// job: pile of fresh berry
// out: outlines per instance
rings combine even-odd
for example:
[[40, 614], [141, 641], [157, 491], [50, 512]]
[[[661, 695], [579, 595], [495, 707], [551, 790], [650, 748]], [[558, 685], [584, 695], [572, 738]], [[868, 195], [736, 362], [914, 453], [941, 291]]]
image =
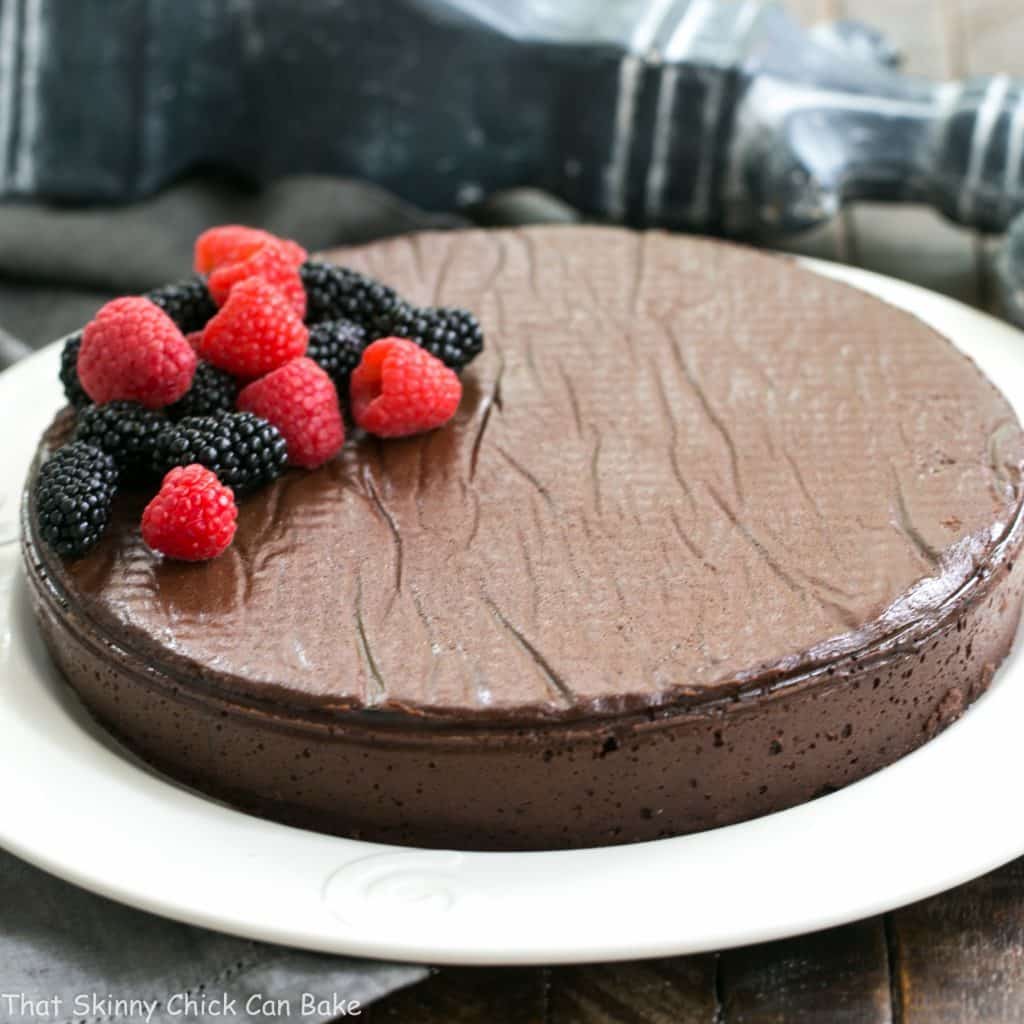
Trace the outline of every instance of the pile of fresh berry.
[[351, 269], [310, 260], [301, 245], [256, 229], [232, 225], [209, 229], [196, 240], [193, 278], [137, 296], [107, 303], [83, 330], [66, 341], [59, 375], [77, 420], [71, 440], [45, 462], [35, 483], [40, 535], [63, 557], [80, 557], [103, 535], [118, 485], [163, 482], [142, 515], [142, 536], [150, 547], [172, 558], [196, 561], [218, 556], [232, 541], [237, 515], [235, 498], [275, 480], [289, 465], [313, 470], [337, 454], [344, 441], [344, 410], [361, 430], [382, 437], [406, 436], [440, 427], [454, 415], [462, 395], [458, 372], [483, 350], [483, 335], [474, 314], [458, 308], [415, 308], [386, 286]]

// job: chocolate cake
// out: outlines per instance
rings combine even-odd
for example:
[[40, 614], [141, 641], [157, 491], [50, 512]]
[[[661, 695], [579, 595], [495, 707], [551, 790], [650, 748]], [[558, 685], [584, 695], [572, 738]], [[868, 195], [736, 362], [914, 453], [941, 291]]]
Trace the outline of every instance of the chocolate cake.
[[[311, 473], [291, 472], [239, 503], [237, 539], [224, 555], [200, 565], [162, 560], [142, 544], [137, 523], [145, 495], [119, 494], [108, 534], [84, 557], [66, 562], [39, 543], [31, 499], [25, 505], [25, 556], [35, 609], [55, 661], [97, 719], [146, 760], [183, 783], [265, 817], [315, 830], [393, 843], [498, 850], [578, 847], [656, 839], [741, 821], [826, 794], [891, 763], [935, 735], [984, 691], [1014, 639], [1022, 600], [1022, 431], [1007, 401], [951, 343], [910, 315], [777, 256], [706, 240], [577, 227], [421, 234], [330, 254], [423, 302], [471, 306], [486, 328], [487, 351], [463, 373], [463, 403], [451, 424], [419, 437], [387, 442], [355, 434], [336, 459]], [[65, 429], [59, 418], [41, 452]]]

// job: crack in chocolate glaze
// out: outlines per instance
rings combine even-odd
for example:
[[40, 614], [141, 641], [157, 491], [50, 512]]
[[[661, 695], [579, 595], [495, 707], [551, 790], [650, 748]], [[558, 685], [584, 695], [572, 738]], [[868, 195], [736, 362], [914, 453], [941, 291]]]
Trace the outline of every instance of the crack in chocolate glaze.
[[713, 565], [707, 560], [705, 555], [682, 526], [674, 509], [669, 511], [669, 515], [678, 536], [683, 544], [697, 560], [709, 568], [713, 571], [717, 571]]
[[709, 483], [705, 482], [705, 486], [715, 503], [729, 521], [751, 546], [770, 569], [787, 587], [795, 593], [806, 593], [806, 588], [802, 587], [790, 574], [783, 569], [779, 563], [768, 551], [764, 544], [754, 535], [752, 531], [737, 515], [716, 489]]
[[572, 707], [577, 703], [575, 695], [563, 678], [554, 670], [549, 662], [541, 653], [525, 636], [522, 631], [512, 624], [490, 596], [483, 592], [483, 598], [497, 620], [521, 649], [527, 653], [537, 667], [555, 695], [563, 701], [566, 707]]
[[582, 436], [584, 432], [583, 424], [579, 404], [572, 379], [567, 373], [560, 361], [557, 365], [558, 369], [558, 373], [563, 383], [568, 398], [574, 424], [577, 435]]
[[505, 449], [501, 446], [496, 446], [496, 450], [517, 473], [530, 484], [552, 509], [554, 509], [554, 502], [548, 488], [538, 480], [536, 476]]
[[665, 383], [657, 365], [653, 365], [652, 370], [652, 378], [655, 383], [655, 393], [660, 403], [669, 428], [668, 445], [669, 458], [675, 480], [687, 499], [693, 511], [697, 510], [692, 490], [687, 480], [679, 455], [679, 426], [665, 388]]
[[375, 707], [384, 703], [388, 694], [388, 689], [373, 654], [366, 631], [362, 606], [362, 596], [363, 590], [362, 575], [358, 572], [354, 609], [355, 621], [362, 654], [369, 672], [367, 679], [367, 686], [364, 696], [364, 704], [368, 707]]
[[387, 525], [394, 541], [395, 553], [395, 579], [394, 588], [396, 596], [401, 593], [402, 588], [403, 562], [403, 544], [401, 532], [395, 517], [379, 495], [369, 463], [363, 465], [363, 480], [375, 507]]
[[894, 465], [890, 462], [896, 500], [897, 526], [900, 531], [907, 539], [929, 569], [933, 569], [942, 561], [939, 553], [924, 537], [915, 525], [908, 509], [905, 494], [900, 476]]
[[745, 501], [739, 467], [739, 459], [736, 445], [728, 428], [715, 411], [704, 388], [691, 368], [676, 339], [671, 350], [679, 369], [696, 396], [703, 411], [723, 441], [727, 449], [733, 484], [738, 499], [741, 504]]
[[598, 516], [602, 515], [603, 504], [599, 465], [602, 437], [600, 433], [595, 434], [593, 449], [589, 464], [590, 476], [592, 484], [594, 508]]
[[817, 516], [820, 520], [824, 520], [820, 506], [808, 488], [798, 464], [789, 452], [785, 452], [784, 457], [791, 469], [795, 480], [800, 491], [807, 502], [814, 510]]
[[471, 450], [469, 480], [472, 482], [476, 474], [480, 450], [494, 408], [501, 410], [501, 382], [505, 367], [504, 357], [499, 357], [499, 365], [489, 397], [484, 400], [478, 429], [474, 438]]

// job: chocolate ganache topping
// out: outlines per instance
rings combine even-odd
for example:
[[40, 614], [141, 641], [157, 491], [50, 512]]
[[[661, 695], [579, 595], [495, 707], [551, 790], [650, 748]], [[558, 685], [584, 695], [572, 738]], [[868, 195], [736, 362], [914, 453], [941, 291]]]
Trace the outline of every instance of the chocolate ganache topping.
[[1024, 440], [1008, 403], [966, 358], [921, 321], [782, 258], [706, 241], [595, 227], [418, 234], [331, 256], [369, 273], [422, 304], [471, 306], [486, 327], [489, 348], [464, 374], [464, 397], [455, 421], [428, 435], [388, 442], [357, 436], [332, 463], [313, 473], [291, 473], [241, 503], [235, 544], [219, 559], [196, 566], [161, 560], [144, 547], [137, 528], [143, 497], [119, 496], [111, 530], [87, 557], [48, 569], [90, 620], [143, 661], [154, 660], [235, 698], [335, 713], [370, 712], [436, 722], [596, 719], [630, 710], [696, 705], [774, 686], [845, 654], [857, 654], [925, 625], [978, 575], [1020, 517]]

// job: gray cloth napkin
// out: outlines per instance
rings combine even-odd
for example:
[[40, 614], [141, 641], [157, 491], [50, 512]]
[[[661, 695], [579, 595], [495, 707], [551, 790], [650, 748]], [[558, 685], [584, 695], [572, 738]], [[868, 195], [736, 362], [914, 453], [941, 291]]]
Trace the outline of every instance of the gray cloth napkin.
[[[282, 1020], [312, 1024], [351, 1016], [352, 1001], [361, 1005], [426, 976], [427, 968], [326, 956], [246, 941], [164, 920], [92, 895], [0, 851], [0, 1020], [6, 1024], [163, 1024]], [[207, 226], [228, 221], [258, 225], [301, 241], [311, 251], [427, 227], [450, 227], [468, 223], [467, 217], [426, 214], [369, 185], [316, 176], [288, 177], [263, 191], [245, 191], [219, 180], [193, 179], [131, 206], [82, 208], [0, 203], [0, 368], [84, 323], [111, 296], [142, 291], [189, 273], [193, 238]], [[571, 221], [576, 214], [555, 199], [524, 189], [493, 197], [467, 213], [479, 224]]]
[[234, 222], [259, 226], [299, 241], [311, 251], [362, 242], [418, 229], [573, 221], [577, 214], [560, 201], [536, 190], [523, 189], [499, 193], [459, 215], [425, 213], [372, 185], [315, 175], [286, 177], [263, 191], [243, 190], [214, 179], [190, 179], [146, 201], [128, 205], [77, 207], [0, 203], [0, 329], [36, 348], [84, 324], [102, 303], [116, 295], [137, 293], [189, 274], [195, 235], [213, 224]]
[[427, 968], [321, 955], [248, 941], [169, 921], [101, 898], [49, 875], [6, 853], [0, 853], [0, 1019], [7, 1024], [130, 1024], [170, 1024], [268, 1020], [312, 1024], [362, 1015], [353, 1013], [379, 997], [427, 976]]

